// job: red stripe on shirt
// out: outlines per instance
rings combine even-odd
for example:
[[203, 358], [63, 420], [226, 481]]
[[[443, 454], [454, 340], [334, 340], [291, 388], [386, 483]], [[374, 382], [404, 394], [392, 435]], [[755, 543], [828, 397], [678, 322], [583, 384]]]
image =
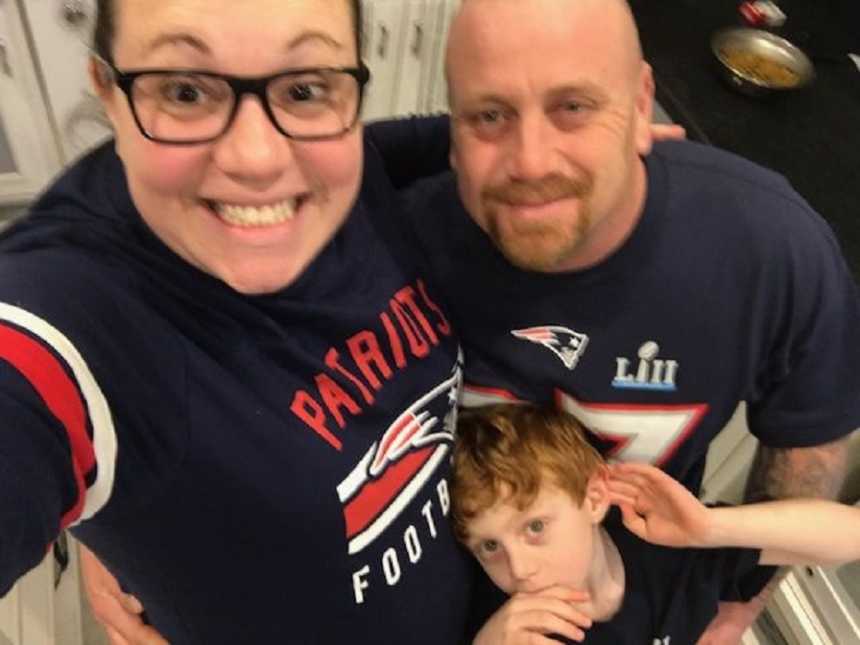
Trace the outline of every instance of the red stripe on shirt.
[[61, 528], [65, 528], [79, 517], [83, 509], [85, 496], [84, 474], [90, 471], [95, 465], [95, 456], [92, 444], [86, 429], [86, 410], [79, 391], [57, 358], [44, 346], [29, 336], [15, 329], [0, 325], [0, 359], [6, 360], [22, 374], [42, 398], [48, 408], [64, 427], [68, 436], [72, 453], [72, 463], [77, 489], [76, 501], [61, 519]]
[[378, 480], [367, 482], [357, 496], [345, 506], [344, 513], [346, 524], [346, 534], [350, 539], [367, 528], [375, 518], [379, 515], [431, 456], [435, 446], [429, 446], [406, 455], [398, 462], [389, 466], [383, 475]]

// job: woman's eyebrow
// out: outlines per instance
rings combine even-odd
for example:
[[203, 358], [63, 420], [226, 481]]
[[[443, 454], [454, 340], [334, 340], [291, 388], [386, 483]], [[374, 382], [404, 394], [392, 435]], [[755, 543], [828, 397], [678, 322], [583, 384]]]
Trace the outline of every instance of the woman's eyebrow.
[[[211, 55], [211, 50], [203, 40], [187, 32], [164, 33], [155, 38], [147, 47], [144, 52], [148, 53], [165, 46], [186, 45], [206, 55]], [[343, 45], [329, 35], [318, 31], [308, 31], [300, 34], [288, 42], [285, 48], [287, 51], [295, 49], [308, 42], [321, 42], [337, 50], [343, 49]]]
[[342, 43], [325, 33], [317, 31], [308, 31], [300, 34], [287, 43], [287, 50], [292, 50], [308, 42], [319, 41], [335, 49], [341, 50], [343, 47]]
[[184, 44], [206, 55], [210, 55], [211, 51], [207, 45], [200, 39], [188, 33], [181, 32], [179, 33], [168, 33], [160, 35], [153, 40], [146, 48], [145, 53], [149, 53], [164, 46]]

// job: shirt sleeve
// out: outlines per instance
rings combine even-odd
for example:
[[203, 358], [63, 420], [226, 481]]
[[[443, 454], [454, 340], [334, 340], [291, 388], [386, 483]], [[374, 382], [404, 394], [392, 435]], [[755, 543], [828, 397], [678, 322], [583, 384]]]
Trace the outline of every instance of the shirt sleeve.
[[832, 441], [860, 427], [860, 295], [831, 230], [816, 214], [810, 211], [801, 226], [791, 231], [782, 262], [771, 262], [772, 282], [780, 285], [766, 303], [760, 304], [780, 313], [771, 317], [772, 335], [763, 351], [755, 397], [749, 403], [747, 415], [750, 429], [764, 444], [775, 447], [805, 447]]
[[[80, 513], [81, 488], [87, 476], [82, 470], [84, 455], [75, 458], [69, 433], [60, 418], [64, 412], [53, 413], [46, 404], [44, 391], [39, 392], [32, 382], [4, 358], [0, 363], [0, 444], [0, 569], [0, 597], [8, 592], [16, 580], [42, 560], [49, 546], [62, 528], [75, 520]], [[33, 379], [50, 379], [49, 369], [44, 367], [41, 373], [30, 374]]]

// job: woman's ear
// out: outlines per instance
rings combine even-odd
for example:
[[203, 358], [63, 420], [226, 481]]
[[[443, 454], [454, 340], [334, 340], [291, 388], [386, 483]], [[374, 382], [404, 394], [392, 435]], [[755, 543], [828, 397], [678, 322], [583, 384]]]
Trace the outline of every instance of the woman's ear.
[[88, 71], [91, 86], [93, 91], [99, 99], [106, 114], [112, 125], [116, 130], [116, 102], [118, 94], [115, 90], [117, 89], [111, 77], [111, 72], [105, 63], [95, 56], [91, 56], [89, 60]]
[[608, 467], [602, 463], [590, 477], [586, 487], [584, 505], [594, 524], [598, 524], [602, 522], [611, 506], [608, 485]]

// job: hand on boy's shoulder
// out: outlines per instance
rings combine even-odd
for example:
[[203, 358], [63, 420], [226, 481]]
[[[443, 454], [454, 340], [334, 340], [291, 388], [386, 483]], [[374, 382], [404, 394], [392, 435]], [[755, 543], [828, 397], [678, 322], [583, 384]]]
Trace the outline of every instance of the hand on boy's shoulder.
[[588, 594], [560, 586], [555, 586], [535, 593], [520, 592], [510, 597], [506, 603], [494, 613], [484, 625], [473, 641], [473, 645], [557, 645], [558, 641], [548, 637], [552, 634], [565, 637], [574, 641], [581, 642], [585, 636], [584, 630], [591, 626], [592, 620], [580, 608], [581, 604], [588, 601]]

